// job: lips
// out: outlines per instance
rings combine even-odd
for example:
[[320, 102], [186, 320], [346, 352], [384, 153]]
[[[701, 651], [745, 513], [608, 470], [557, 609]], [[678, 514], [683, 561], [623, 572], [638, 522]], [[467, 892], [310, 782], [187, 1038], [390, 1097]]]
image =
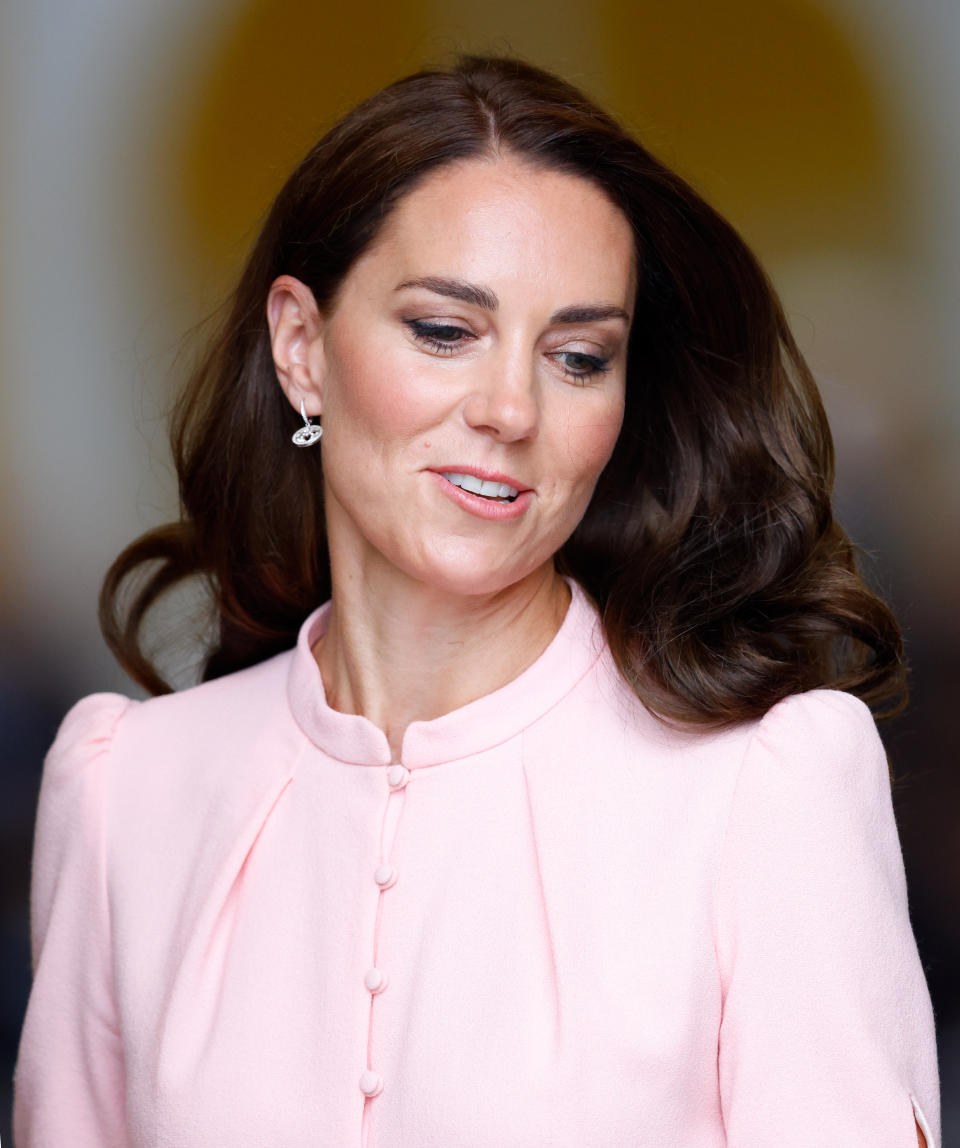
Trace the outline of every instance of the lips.
[[534, 497], [533, 489], [524, 485], [517, 479], [504, 474], [453, 465], [439, 469], [429, 469], [426, 473], [444, 494], [448, 498], [462, 509], [479, 518], [500, 521], [516, 519], [523, 516], [530, 506]]
[[508, 474], [479, 467], [453, 464], [452, 465], [430, 468], [438, 475], [453, 485], [470, 493], [493, 501], [500, 500], [514, 501], [517, 497], [533, 489], [517, 478]]
[[516, 487], [509, 483], [480, 478], [472, 474], [457, 472], [441, 472], [443, 478], [452, 484], [479, 496], [496, 500], [512, 502], [518, 495], [519, 491]]

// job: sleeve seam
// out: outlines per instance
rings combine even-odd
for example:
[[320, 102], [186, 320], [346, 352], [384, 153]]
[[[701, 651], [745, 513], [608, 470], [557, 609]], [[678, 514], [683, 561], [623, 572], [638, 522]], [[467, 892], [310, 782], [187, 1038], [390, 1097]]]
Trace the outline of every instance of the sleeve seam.
[[769, 709], [756, 723], [748, 738], [736, 770], [736, 775], [727, 805], [717, 856], [716, 866], [712, 887], [711, 910], [711, 928], [715, 959], [721, 986], [721, 999], [725, 990], [720, 938], [721, 925], [720, 916], [720, 898], [721, 882], [729, 846], [730, 828], [734, 810], [742, 785], [746, 766], [758, 744], [763, 745], [763, 735], [771, 719], [780, 716], [781, 707], [792, 698], [800, 695], [788, 695]]
[[[757, 722], [749, 737], [740, 761], [728, 804], [721, 836], [712, 888], [711, 919], [715, 957], [721, 982], [721, 995], [725, 989], [721, 956], [721, 936], [722, 926], [720, 908], [721, 884], [730, 845], [730, 827], [734, 811], [743, 783], [743, 779], [747, 764], [760, 746], [769, 747], [765, 739], [773, 724], [784, 716], [784, 708], [792, 699], [809, 698], [827, 693], [839, 696], [844, 706], [849, 707], [850, 712], [862, 717], [864, 713], [872, 718], [870, 711], [859, 698], [844, 691], [818, 689], [799, 694], [791, 694], [774, 704]], [[819, 702], [826, 702], [821, 696]]]
[[733, 811], [740, 789], [746, 763], [758, 738], [765, 715], [758, 722], [748, 738], [736, 770], [736, 774], [727, 805], [717, 856], [717, 861], [713, 881], [711, 903], [711, 928], [715, 959], [721, 986], [721, 1000], [724, 994], [724, 983], [723, 970], [720, 952], [720, 917], [719, 904], [721, 879], [726, 856]]
[[115, 714], [100, 761], [101, 781], [103, 787], [98, 838], [98, 856], [99, 880], [103, 902], [104, 927], [108, 961], [107, 970], [107, 983], [112, 1011], [111, 1026], [116, 1036], [120, 1038], [116, 999], [114, 953], [111, 901], [107, 877], [108, 869], [108, 800], [107, 795], [108, 773], [120, 724], [134, 703], [128, 698], [124, 698], [124, 704]]

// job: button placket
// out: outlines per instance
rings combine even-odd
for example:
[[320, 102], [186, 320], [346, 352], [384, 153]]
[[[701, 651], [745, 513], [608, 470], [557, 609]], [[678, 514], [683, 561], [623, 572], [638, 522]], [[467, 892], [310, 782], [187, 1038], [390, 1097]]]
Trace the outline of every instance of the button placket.
[[371, 1042], [374, 999], [388, 987], [389, 975], [377, 965], [383, 894], [395, 884], [398, 878], [397, 870], [388, 858], [396, 833], [406, 788], [411, 778], [410, 770], [400, 763], [393, 763], [386, 768], [385, 774], [388, 790], [381, 829], [380, 859], [372, 874], [374, 883], [378, 888], [378, 902], [374, 928], [373, 947], [373, 961], [363, 977], [364, 988], [370, 995], [371, 1014], [367, 1044], [367, 1067], [361, 1075], [359, 1082], [360, 1090], [367, 1099], [373, 1099], [383, 1091], [384, 1083], [382, 1076], [370, 1067], [372, 1052]]

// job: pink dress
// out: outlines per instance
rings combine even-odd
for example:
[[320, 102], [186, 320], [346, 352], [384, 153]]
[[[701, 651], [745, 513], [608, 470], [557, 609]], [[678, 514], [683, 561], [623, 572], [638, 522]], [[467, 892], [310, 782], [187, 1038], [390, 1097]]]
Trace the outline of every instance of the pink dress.
[[676, 734], [650, 718], [618, 676], [589, 601], [577, 587], [563, 626], [540, 658], [507, 686], [441, 718], [408, 727], [399, 763], [372, 722], [329, 709], [310, 647], [324, 628], [328, 605], [306, 619], [296, 648], [240, 673], [147, 703], [94, 694], [69, 712], [46, 763], [39, 808], [33, 884], [34, 980], [14, 1083], [17, 1148], [665, 1148], [916, 1148], [915, 1116], [932, 1148], [939, 1146], [939, 1092], [932, 1008], [908, 916], [906, 888], [884, 753], [867, 707], [847, 694], [820, 690], [781, 702], [761, 721], [721, 733]]

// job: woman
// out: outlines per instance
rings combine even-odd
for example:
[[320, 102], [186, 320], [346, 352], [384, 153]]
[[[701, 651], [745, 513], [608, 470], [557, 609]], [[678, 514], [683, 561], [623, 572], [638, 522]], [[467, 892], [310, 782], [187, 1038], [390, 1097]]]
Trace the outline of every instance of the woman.
[[[222, 332], [182, 400], [173, 434], [184, 516], [132, 545], [109, 572], [102, 600], [105, 633], [125, 668], [157, 697], [145, 703], [95, 694], [70, 711], [44, 768], [34, 870], [35, 979], [17, 1069], [16, 1118], [21, 1148], [55, 1145], [615, 1146], [937, 1145], [939, 1099], [932, 1010], [910, 925], [886, 761], [867, 704], [895, 702], [903, 684], [897, 625], [855, 574], [851, 546], [830, 515], [831, 444], [818, 396], [768, 282], [733, 229], [605, 115], [561, 80], [514, 60], [468, 58], [397, 82], [355, 109], [315, 146], [280, 193], [247, 265]], [[211, 588], [219, 630], [200, 686], [171, 695], [139, 644], [144, 613], [168, 586], [197, 575]], [[120, 590], [150, 562], [131, 602]]]

